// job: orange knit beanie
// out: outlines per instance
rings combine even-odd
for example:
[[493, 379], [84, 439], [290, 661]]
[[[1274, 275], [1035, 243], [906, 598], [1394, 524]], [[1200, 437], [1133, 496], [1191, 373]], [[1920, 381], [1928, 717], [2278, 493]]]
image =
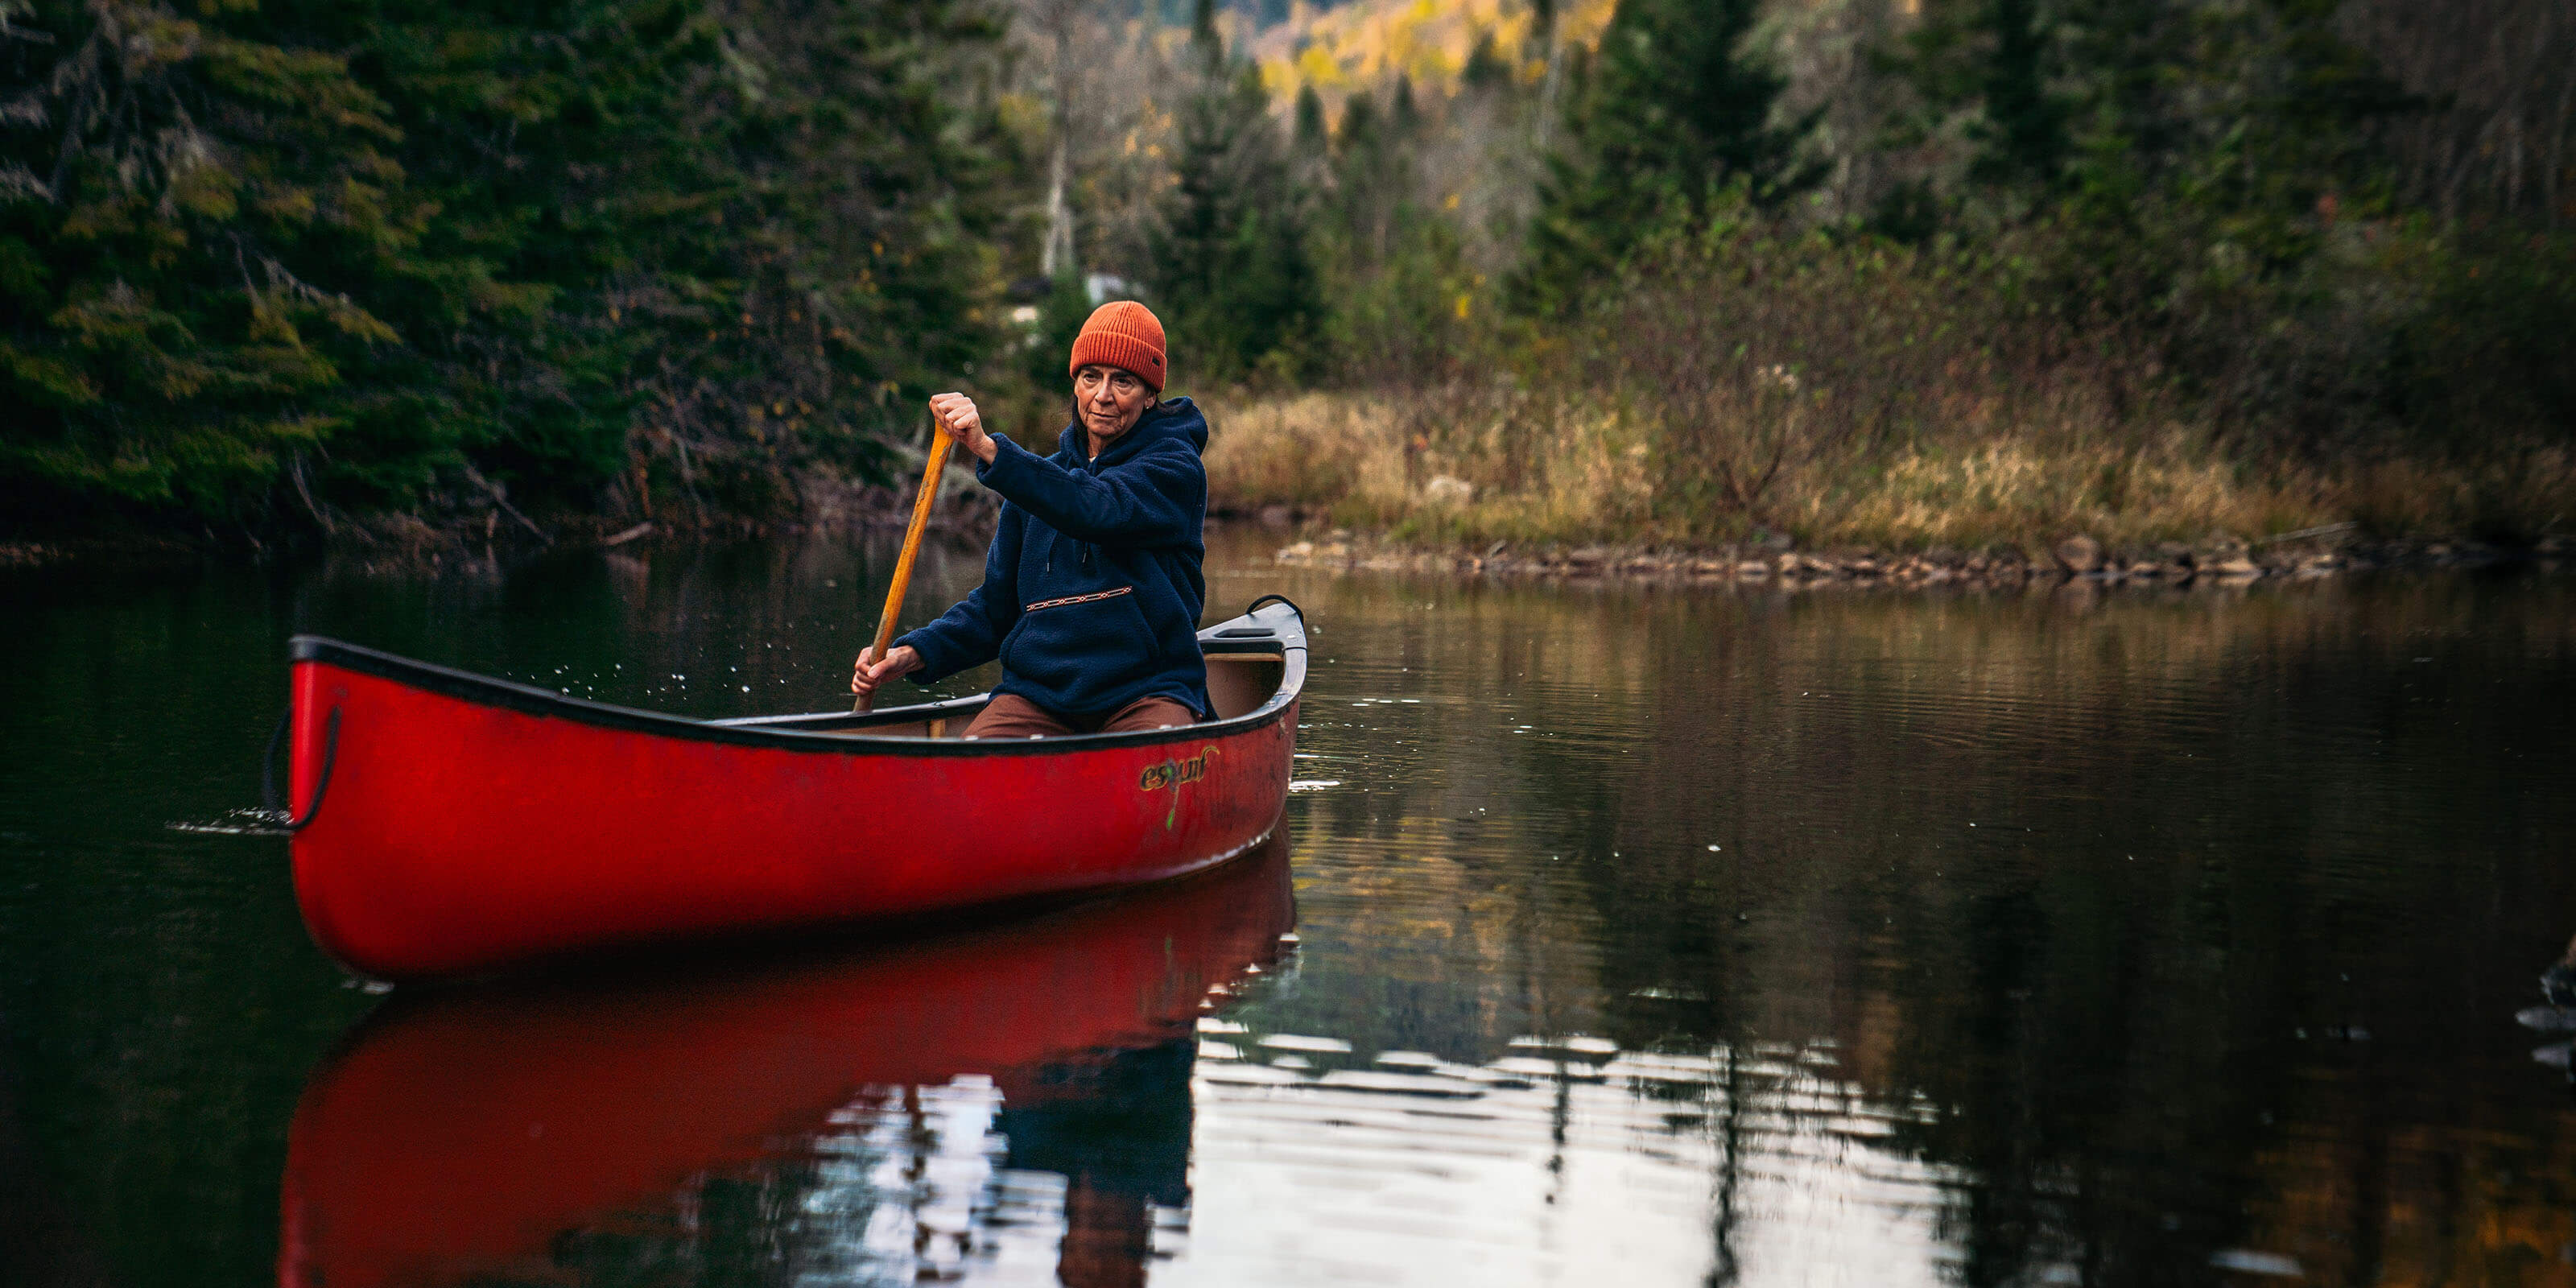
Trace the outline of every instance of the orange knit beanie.
[[1141, 303], [1121, 300], [1103, 304], [1091, 314], [1072, 345], [1068, 375], [1078, 372], [1084, 365], [1101, 364], [1132, 372], [1159, 395], [1166, 382], [1164, 330], [1158, 318]]

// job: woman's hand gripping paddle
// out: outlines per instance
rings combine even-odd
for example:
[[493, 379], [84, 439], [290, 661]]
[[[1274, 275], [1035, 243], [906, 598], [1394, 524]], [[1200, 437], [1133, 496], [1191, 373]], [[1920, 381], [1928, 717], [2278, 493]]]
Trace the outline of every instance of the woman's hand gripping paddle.
[[[873, 663], [886, 657], [899, 619], [911, 574], [953, 439], [935, 415], [933, 440], [929, 448], [927, 462], [872, 646], [864, 657]], [[872, 706], [873, 692], [855, 697], [853, 712], [867, 713]]]

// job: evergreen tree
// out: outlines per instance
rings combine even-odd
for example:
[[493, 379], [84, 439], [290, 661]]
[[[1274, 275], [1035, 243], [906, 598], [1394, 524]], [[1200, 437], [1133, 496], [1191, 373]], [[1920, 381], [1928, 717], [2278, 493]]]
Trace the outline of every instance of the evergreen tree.
[[2278, 266], [2294, 262], [2314, 251], [2318, 227], [2336, 217], [2381, 215], [2391, 198], [2394, 176], [2376, 137], [2380, 124], [2418, 105], [2365, 54], [2345, 39], [2337, 28], [2339, 5], [2332, 0], [2259, 0], [2238, 14], [2225, 40], [2211, 42], [2212, 60], [2227, 74], [2204, 77], [2204, 93], [2221, 108], [2230, 128], [2211, 131], [2196, 152], [2184, 187], [2188, 195], [2226, 221], [2222, 233]]
[[1202, 75], [1214, 76], [1225, 66], [1226, 55], [1217, 21], [1217, 5], [1214, 0], [1193, 0], [1191, 27], [1190, 53]]
[[2085, 0], [2066, 18], [2068, 62], [2058, 77], [2071, 86], [2067, 199], [2050, 214], [2069, 234], [2060, 268], [2075, 296], [2116, 313], [2162, 312], [2183, 282], [2218, 266], [2259, 275], [2289, 273], [2315, 250], [2323, 220], [2384, 210], [2393, 176], [2373, 140], [2378, 124], [2412, 107], [2411, 100], [2336, 30], [2332, 0], [2264, 0], [2220, 11]]
[[1031, 171], [999, 131], [987, 58], [1001, 32], [971, 0], [842, 0], [826, 5], [780, 4], [731, 7], [735, 48], [700, 9], [691, 25], [712, 36], [681, 101], [706, 105], [656, 128], [656, 157], [676, 176], [707, 166], [706, 190], [724, 202], [689, 203], [685, 182], [654, 186], [627, 218], [655, 233], [644, 262], [671, 312], [657, 333], [648, 366], [627, 368], [641, 405], [674, 413], [669, 423], [640, 417], [628, 445], [631, 460], [695, 427], [716, 441], [746, 509], [777, 508], [791, 467], [821, 460], [869, 470], [883, 438], [913, 433], [919, 397], [968, 375], [994, 348], [1000, 261], [993, 246], [1006, 224], [1012, 176]]
[[1301, 210], [1310, 216], [1322, 202], [1331, 184], [1331, 136], [1320, 97], [1311, 84], [1302, 85], [1293, 103], [1290, 145], [1292, 187]]
[[1568, 99], [1564, 146], [1551, 158], [1514, 293], [1523, 307], [1552, 310], [1570, 306], [1586, 285], [1603, 279], [1656, 227], [1702, 209], [1728, 186], [1740, 186], [1759, 204], [1772, 204], [1812, 184], [1819, 172], [1796, 158], [1808, 121], [1779, 126], [1770, 119], [1786, 78], [1743, 45], [1758, 16], [1758, 0], [1620, 0], [1583, 83]]
[[1492, 32], [1481, 33], [1461, 72], [1461, 85], [1472, 93], [1488, 93], [1505, 88], [1510, 84], [1511, 70], [1496, 49]]
[[1337, 201], [1328, 228], [1339, 254], [1355, 268], [1364, 271], [1383, 262], [1389, 253], [1402, 206], [1411, 187], [1410, 144], [1420, 121], [1391, 112], [1381, 116], [1375, 97], [1357, 92], [1346, 102], [1343, 122], [1335, 141], [1333, 177]]
[[[1936, 131], [1940, 119], [1963, 113], [1971, 116], [1966, 132], [1978, 147], [1965, 172], [1971, 180], [1996, 188], [2048, 190], [2057, 184], [2067, 145], [2067, 103], [2050, 89], [2051, 80], [2069, 70], [2050, 51], [2065, 30], [2063, 23], [2044, 23], [2034, 0], [1928, 0], [1894, 65], [1918, 95], [1928, 119], [1915, 122], [1914, 140]], [[2142, 7], [2131, 0], [2105, 0], [2131, 20]]]
[[2133, 190], [2136, 184], [2160, 184], [2194, 150], [2193, 85], [2203, 77], [2195, 67], [2195, 7], [2186, 0], [2141, 3], [2136, 0], [2067, 0], [2051, 33], [2064, 61], [2050, 70], [2068, 89], [2064, 99], [2072, 166], [2077, 184], [2103, 182], [2105, 163], [2131, 171], [2113, 185]]
[[1412, 79], [1409, 73], [1399, 72], [1391, 97], [1390, 120], [1393, 134], [1399, 145], [1408, 144], [1418, 137], [1423, 127], [1422, 115], [1416, 100]]
[[[1, 50], [34, 89], [7, 118], [0, 209], [0, 406], [0, 483], [19, 516], [107, 502], [239, 518], [304, 459], [363, 432], [397, 391], [350, 383], [397, 334], [381, 297], [455, 284], [469, 291], [489, 277], [482, 265], [429, 243], [430, 202], [410, 187], [391, 153], [402, 134], [384, 100], [357, 79], [343, 55], [282, 46], [253, 22], [221, 12], [196, 20], [154, 4], [110, 2], [81, 7], [59, 2], [35, 13], [29, 27], [53, 38]], [[432, 428], [411, 451], [450, 449], [457, 435]]]
[[1180, 107], [1173, 184], [1150, 250], [1155, 304], [1175, 336], [1174, 354], [1214, 379], [1240, 378], [1293, 365], [1301, 356], [1298, 346], [1321, 311], [1286, 154], [1256, 65], [1227, 57], [1215, 33], [1212, 3], [1200, 0], [1191, 54], [1199, 69], [1192, 91]]
[[1988, 0], [1984, 17], [1994, 43], [1984, 79], [1983, 154], [1979, 168], [1983, 177], [2023, 181], [2042, 188], [2054, 187], [2064, 147], [2063, 106], [2048, 92], [2044, 37], [2033, 0]]
[[967, 73], [999, 34], [966, 3], [858, 0], [774, 9], [701, 0], [264, 0], [175, 12], [152, 0], [55, 0], [31, 18], [53, 40], [0, 47], [27, 93], [0, 116], [0, 402], [27, 412], [0, 417], [0, 492], [14, 517], [120, 503], [139, 516], [187, 512], [259, 522], [301, 512], [328, 526], [335, 507], [486, 505], [497, 488], [586, 510], [619, 493], [633, 509], [663, 490], [710, 508], [756, 513], [785, 503], [785, 471], [823, 459], [865, 467], [873, 428], [909, 421], [889, 396], [953, 373], [989, 348], [990, 232], [1000, 225], [1005, 162]]
[[1334, 136], [1334, 150], [1337, 163], [1346, 175], [1355, 167], [1366, 169], [1387, 151], [1388, 143], [1378, 119], [1377, 106], [1374, 97], [1364, 91], [1353, 93], [1345, 102], [1342, 121]]
[[2068, 0], [2044, 12], [2033, 0], [1930, 0], [1897, 65], [1928, 113], [1899, 144], [1926, 139], [1943, 117], [1965, 112], [1978, 147], [1963, 176], [2036, 212], [2062, 192], [2074, 198], [2061, 214], [2134, 232], [2145, 209], [2181, 202], [2215, 218], [2234, 218], [2258, 206], [2291, 218], [2305, 213], [2327, 189], [2363, 186], [2374, 122], [2407, 107], [2407, 99], [2335, 30], [2335, 0], [2261, 0], [2223, 7], [2180, 0]]
[[1294, 103], [1292, 143], [1295, 151], [1302, 155], [1320, 154], [1326, 149], [1328, 134], [1322, 103], [1311, 83], [1301, 84]]

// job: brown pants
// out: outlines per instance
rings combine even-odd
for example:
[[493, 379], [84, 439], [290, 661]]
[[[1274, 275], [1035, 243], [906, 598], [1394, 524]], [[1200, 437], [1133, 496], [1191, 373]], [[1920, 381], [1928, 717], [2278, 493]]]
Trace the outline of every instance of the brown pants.
[[1089, 728], [1081, 727], [1021, 697], [1006, 694], [997, 696], [973, 719], [962, 736], [971, 739], [1020, 739], [1092, 732], [1125, 732], [1195, 724], [1198, 718], [1184, 705], [1167, 698], [1148, 697], [1129, 704]]

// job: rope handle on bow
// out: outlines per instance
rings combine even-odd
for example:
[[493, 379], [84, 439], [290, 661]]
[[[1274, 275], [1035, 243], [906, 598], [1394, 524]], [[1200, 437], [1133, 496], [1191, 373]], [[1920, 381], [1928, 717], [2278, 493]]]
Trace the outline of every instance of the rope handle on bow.
[[291, 722], [292, 710], [281, 716], [269, 741], [262, 762], [262, 792], [264, 805], [286, 831], [295, 833], [310, 824], [318, 813], [328, 789], [336, 762], [337, 741], [341, 720], [341, 709], [335, 705], [326, 720], [324, 757], [319, 776], [309, 803], [300, 817], [286, 813], [276, 779], [276, 763]]

